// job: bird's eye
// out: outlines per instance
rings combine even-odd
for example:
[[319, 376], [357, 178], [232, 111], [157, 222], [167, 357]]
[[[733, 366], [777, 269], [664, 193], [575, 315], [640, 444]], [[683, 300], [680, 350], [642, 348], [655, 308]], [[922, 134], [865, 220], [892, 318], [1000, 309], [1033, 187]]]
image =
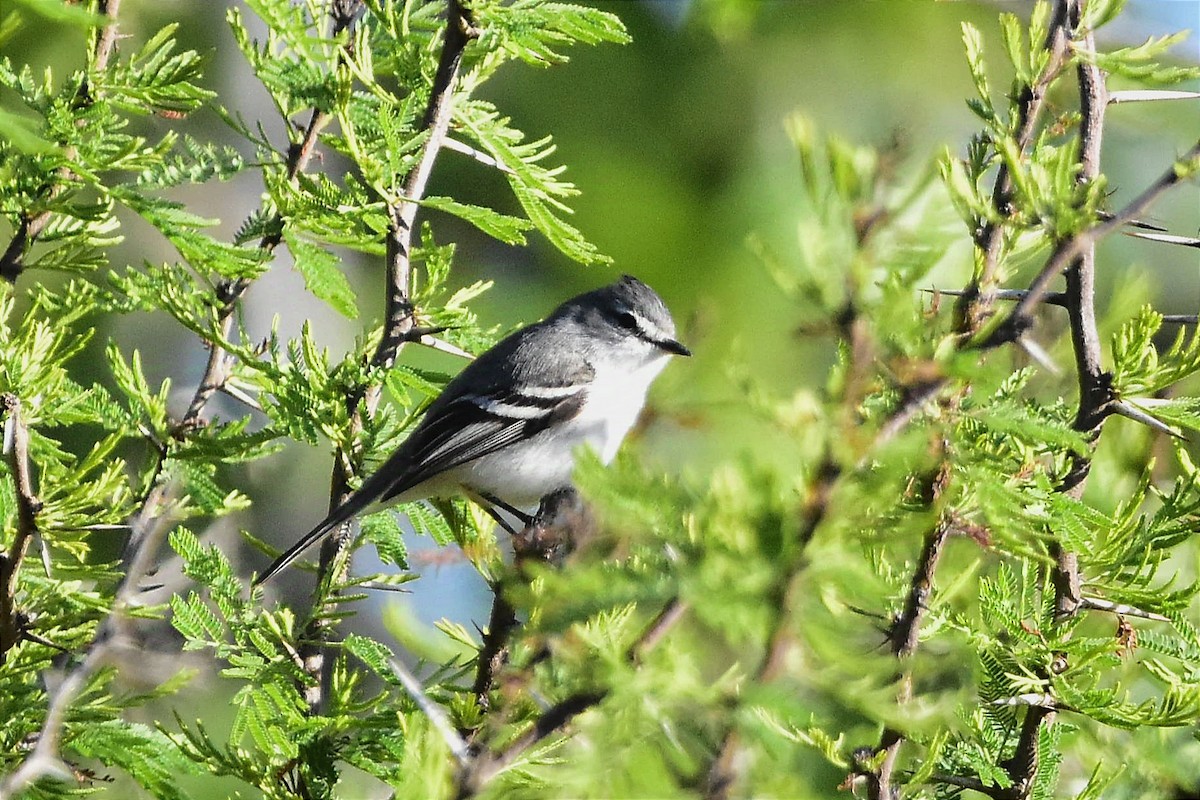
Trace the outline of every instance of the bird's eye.
[[640, 328], [637, 319], [631, 312], [620, 312], [615, 317], [615, 321], [617, 325], [627, 330], [637, 332]]

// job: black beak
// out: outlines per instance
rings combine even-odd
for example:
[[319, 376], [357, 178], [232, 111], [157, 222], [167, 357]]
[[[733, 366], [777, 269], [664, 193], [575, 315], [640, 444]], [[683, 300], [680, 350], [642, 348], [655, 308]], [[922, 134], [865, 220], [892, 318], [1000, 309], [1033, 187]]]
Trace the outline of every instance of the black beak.
[[659, 348], [667, 352], [677, 355], [688, 357], [692, 355], [691, 351], [681, 343], [672, 339], [666, 339], [655, 343]]

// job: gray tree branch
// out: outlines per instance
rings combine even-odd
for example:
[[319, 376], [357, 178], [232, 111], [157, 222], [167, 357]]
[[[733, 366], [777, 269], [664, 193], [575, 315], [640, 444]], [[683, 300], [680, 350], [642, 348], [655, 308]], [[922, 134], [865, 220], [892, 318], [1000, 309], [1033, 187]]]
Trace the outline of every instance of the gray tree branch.
[[[387, 198], [390, 223], [386, 241], [385, 313], [381, 339], [370, 361], [372, 367], [386, 369], [394, 363], [403, 345], [412, 338], [419, 338], [425, 333], [415, 328], [410, 293], [412, 236], [417, 213], [435, 162], [447, 136], [452, 116], [454, 91], [463, 54], [468, 44], [479, 35], [469, 11], [457, 0], [447, 0], [447, 18], [438, 68], [432, 84], [422, 124], [428, 135], [417, 163], [406, 176], [401, 197]], [[331, 674], [323, 645], [326, 632], [319, 620], [326, 615], [319, 612], [328, 607], [328, 595], [348, 566], [349, 524], [324, 540], [320, 551], [314, 611], [303, 651], [307, 673], [317, 679], [306, 692], [306, 702], [315, 713], [324, 703]], [[367, 418], [376, 412], [383, 386], [376, 384], [354, 388], [345, 399], [351, 418], [351, 441], [357, 440]], [[336, 457], [331, 483], [331, 509], [343, 502], [350, 492], [351, 478], [361, 454], [354, 452], [339, 452]]]

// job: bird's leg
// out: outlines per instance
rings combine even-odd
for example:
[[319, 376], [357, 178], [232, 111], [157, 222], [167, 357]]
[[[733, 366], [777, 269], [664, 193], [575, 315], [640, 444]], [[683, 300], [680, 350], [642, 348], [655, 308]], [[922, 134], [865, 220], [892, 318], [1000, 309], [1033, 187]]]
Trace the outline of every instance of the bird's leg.
[[492, 506], [487, 512], [503, 526], [507, 530], [516, 536], [516, 532], [509, 525], [502, 521], [495, 511], [496, 506], [500, 508], [512, 515], [521, 523], [523, 527], [527, 527], [534, 522], [534, 517], [498, 498], [487, 493], [479, 492], [480, 497]]
[[497, 510], [493, 505], [486, 504], [480, 504], [484, 511], [500, 526], [507, 531], [510, 535], [515, 536], [519, 535], [518, 531], [514, 530], [512, 526]]

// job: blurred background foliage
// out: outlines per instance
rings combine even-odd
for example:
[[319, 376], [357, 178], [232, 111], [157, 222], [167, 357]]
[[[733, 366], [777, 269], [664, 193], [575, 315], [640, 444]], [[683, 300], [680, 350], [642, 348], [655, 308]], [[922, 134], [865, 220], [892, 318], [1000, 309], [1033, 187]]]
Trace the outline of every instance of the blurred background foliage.
[[[799, 160], [785, 124], [798, 111], [822, 131], [881, 148], [887, 171], [913, 181], [945, 146], [958, 155], [979, 124], [962, 102], [973, 92], [960, 41], [960, 23], [968, 20], [983, 30], [988, 51], [998, 52], [997, 4], [969, 3], [754, 0], [623, 0], [594, 4], [619, 14], [632, 37], [631, 45], [571, 49], [569, 65], [549, 70], [509, 69], [487, 84], [482, 92], [532, 138], [552, 132], [569, 179], [582, 189], [572, 221], [614, 264], [581, 268], [537, 239], [521, 248], [503, 246], [456, 220], [431, 212], [441, 240], [458, 242], [453, 284], [496, 283], [474, 306], [484, 323], [502, 330], [536, 319], [563, 298], [629, 271], [654, 286], [670, 305], [696, 358], [672, 366], [656, 384], [636, 449], [641, 462], [706, 483], [723, 465], [745, 459], [782, 462], [796, 457], [766, 423], [752, 399], [822, 384], [835, 360], [827, 339], [796, 336], [806, 321], [804, 303], [781, 293], [764, 264], [764, 253], [788, 262], [802, 260], [804, 229], [816, 213], [800, 190]], [[327, 452], [292, 443], [278, 456], [240, 468], [236, 483], [256, 506], [219, 523], [212, 535], [227, 552], [236, 552], [238, 526], [282, 543], [324, 514], [329, 469]], [[137, 43], [173, 20], [182, 46], [207, 54], [211, 86], [230, 110], [275, 121], [223, 22], [227, 4], [125, 0], [121, 31]], [[1195, 313], [1200, 298], [1196, 252], [1111, 238], [1100, 247], [1100, 307], [1119, 289], [1120, 304], [1104, 322], [1106, 335], [1142, 300], [1167, 313]], [[1120, 207], [1171, 159], [1194, 141], [1200, 117], [1194, 104], [1162, 103], [1111, 110], [1103, 155], [1114, 207]], [[391, 627], [411, 642], [429, 640], [427, 624], [444, 617], [467, 625], [485, 621], [489, 594], [472, 568], [414, 539], [412, 564], [434, 579], [417, 582]], [[167, 320], [135, 315], [107, 322], [89, 346], [98, 366], [106, 337], [141, 351], [151, 386], [168, 376], [186, 393], [201, 373], [207, 355], [195, 338]], [[281, 265], [256, 284], [244, 303], [248, 328], [265, 334], [275, 313], [289, 335], [311, 319], [321, 343], [339, 353], [361, 329], [306, 293], [300, 276]], [[0, 44], [12, 61], [64, 70], [79, 66], [83, 34], [35, 18]], [[501, 178], [446, 152], [436, 167], [430, 192], [508, 210], [516, 204]], [[183, 189], [175, 196], [197, 214], [218, 218], [227, 236], [259, 202], [258, 177], [250, 172], [233, 181]], [[1129, 42], [1196, 24], [1200, 2], [1130, 2], [1130, 12], [1105, 36]], [[961, 287], [970, 275], [970, 240], [945, 198], [936, 192], [948, 250], [928, 275], [930, 286]], [[126, 214], [127, 239], [111, 256], [113, 263], [171, 260], [171, 249], [144, 224]], [[1156, 206], [1151, 221], [1184, 234], [1200, 230], [1200, 203], [1192, 186]], [[1098, 506], [1111, 506], [1120, 495], [1122, 436], [1120, 428], [1103, 442], [1113, 458], [1098, 460], [1092, 493]], [[345, 252], [346, 268], [368, 318], [381, 314], [380, 264]], [[175, 120], [148, 119], [142, 125], [170, 126], [204, 141], [237, 141], [210, 111]], [[200, 717], [213, 710], [219, 684], [203, 682], [189, 691]], [[822, 772], [814, 784], [834, 786], [845, 774], [815, 758], [804, 767]], [[454, 371], [454, 359], [423, 351], [410, 353], [423, 366]], [[1176, 53], [1183, 61], [1200, 62], [1194, 37]], [[1069, 343], [1059, 341], [1050, 355], [1069, 363]], [[865, 642], [825, 642], [831, 651], [865, 646]], [[653, 694], [655, 686], [630, 686], [631, 697]], [[1095, 735], [1097, 748], [1113, 747], [1107, 730]], [[294, 591], [311, 579], [305, 574], [284, 584]], [[1030, 4], [1005, 2], [1004, 8], [1020, 13]], [[955, 672], [943, 662], [928, 675]]]

